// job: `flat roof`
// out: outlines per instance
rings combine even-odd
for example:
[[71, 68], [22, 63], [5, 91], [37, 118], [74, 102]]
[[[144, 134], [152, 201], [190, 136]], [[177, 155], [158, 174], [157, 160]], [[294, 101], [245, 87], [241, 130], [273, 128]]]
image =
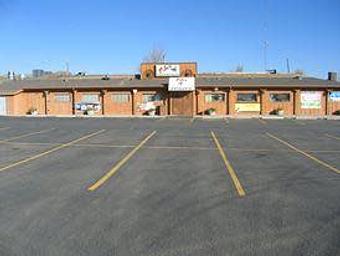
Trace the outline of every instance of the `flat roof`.
[[[0, 84], [0, 95], [8, 95], [17, 93], [23, 90], [50, 89], [56, 90], [69, 89], [102, 89], [145, 88], [165, 88], [168, 84], [168, 79], [142, 80], [131, 78], [115, 78], [110, 80], [92, 79], [58, 79], [34, 80], [2, 81]], [[219, 76], [207, 76], [209, 77], [199, 76], [196, 80], [196, 86], [199, 88], [209, 87], [232, 88], [340, 88], [340, 82], [321, 79], [310, 77], [302, 77], [301, 79], [291, 76], [277, 76], [273, 75], [273, 76]]]

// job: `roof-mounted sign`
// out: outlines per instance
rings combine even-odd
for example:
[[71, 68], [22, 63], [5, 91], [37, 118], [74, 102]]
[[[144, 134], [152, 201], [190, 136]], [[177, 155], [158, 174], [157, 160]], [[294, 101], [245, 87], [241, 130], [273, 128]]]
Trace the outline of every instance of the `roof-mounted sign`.
[[193, 77], [187, 77], [173, 78], [173, 77], [169, 79], [169, 82], [168, 91], [194, 91], [195, 89], [195, 78]]
[[156, 77], [176, 77], [180, 76], [180, 65], [176, 64], [156, 64]]

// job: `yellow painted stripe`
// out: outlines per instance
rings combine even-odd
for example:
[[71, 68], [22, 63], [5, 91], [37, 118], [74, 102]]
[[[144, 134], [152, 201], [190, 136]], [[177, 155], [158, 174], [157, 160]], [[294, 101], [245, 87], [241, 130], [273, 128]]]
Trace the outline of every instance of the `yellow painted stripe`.
[[211, 134], [219, 152], [223, 160], [228, 172], [231, 177], [237, 191], [240, 197], [242, 197], [246, 195], [245, 191], [242, 186], [237, 176], [235, 171], [229, 161], [223, 149], [216, 136], [214, 132], [211, 131]]
[[154, 131], [149, 135], [141, 142], [131, 151], [124, 157], [109, 171], [86, 190], [90, 191], [94, 191], [98, 189], [100, 187], [107, 181], [124, 165], [140, 148], [157, 133]]
[[267, 132], [266, 133], [267, 135], [272, 138], [278, 141], [287, 146], [293, 150], [299, 153], [300, 153], [316, 162], [321, 165], [325, 167], [338, 174], [340, 174], [340, 170], [321, 160], [300, 149], [285, 141]]
[[23, 138], [38, 134], [45, 133], [49, 131], [51, 131], [55, 129], [56, 128], [50, 128], [52, 129], [47, 129], [35, 132], [28, 133], [21, 135], [13, 137], [7, 138], [9, 139], [2, 140], [1, 139], [0, 144], [3, 143], [15, 140], [16, 139]]
[[0, 168], [0, 172], [2, 172], [13, 167], [32, 161], [59, 150], [72, 145], [83, 140], [90, 138], [101, 133], [105, 131], [104, 129], [99, 131], [98, 131], [82, 137], [64, 144], [62, 144], [51, 149], [38, 154], [25, 159], [21, 160]]
[[339, 137], [332, 135], [326, 134], [324, 135], [330, 138], [337, 139], [335, 140], [340, 140], [340, 137]]

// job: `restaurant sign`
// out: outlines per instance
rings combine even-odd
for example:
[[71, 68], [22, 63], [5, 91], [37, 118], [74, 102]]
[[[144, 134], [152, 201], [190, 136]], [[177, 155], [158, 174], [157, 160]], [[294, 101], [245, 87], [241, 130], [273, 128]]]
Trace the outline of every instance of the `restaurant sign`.
[[168, 91], [194, 91], [195, 89], [195, 78], [193, 77], [183, 77], [179, 78], [169, 78], [169, 82]]
[[157, 64], [156, 67], [156, 77], [176, 77], [180, 76], [180, 65], [176, 64]]

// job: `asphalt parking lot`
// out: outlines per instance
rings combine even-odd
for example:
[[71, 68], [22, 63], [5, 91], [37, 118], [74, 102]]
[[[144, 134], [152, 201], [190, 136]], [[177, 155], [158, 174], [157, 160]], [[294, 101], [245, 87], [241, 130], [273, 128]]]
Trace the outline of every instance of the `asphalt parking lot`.
[[191, 255], [340, 255], [340, 121], [308, 120], [212, 120], [173, 118], [169, 119], [136, 119], [8, 118], [2, 117], [0, 124], [0, 255]]

